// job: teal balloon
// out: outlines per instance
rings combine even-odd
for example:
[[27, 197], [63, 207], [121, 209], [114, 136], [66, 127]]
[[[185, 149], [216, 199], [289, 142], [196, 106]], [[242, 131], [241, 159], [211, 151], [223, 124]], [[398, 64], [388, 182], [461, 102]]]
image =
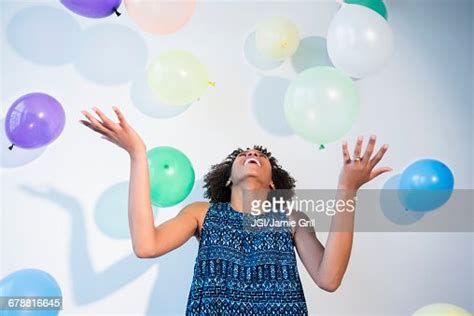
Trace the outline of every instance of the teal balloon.
[[430, 211], [438, 208], [448, 201], [452, 193], [454, 185], [454, 177], [449, 167], [442, 162], [434, 159], [423, 159], [415, 162], [408, 166], [403, 172], [400, 179], [398, 194], [401, 202], [404, 207], [411, 211], [417, 211], [421, 212]]
[[316, 144], [327, 144], [336, 141], [346, 134], [354, 124], [359, 112], [359, 93], [352, 79], [333, 67], [312, 67], [300, 73], [290, 84], [285, 94], [284, 107], [285, 116], [289, 126], [300, 136], [304, 139]]
[[375, 11], [387, 20], [388, 18], [387, 9], [383, 1], [381, 0], [345, 0], [345, 3], [351, 4], [355, 4], [367, 7]]
[[52, 275], [42, 270], [36, 269], [21, 269], [23, 270], [18, 270], [8, 275], [0, 281], [0, 297], [8, 296], [39, 297], [51, 300], [47, 302], [49, 307], [41, 310], [7, 309], [1, 311], [3, 316], [41, 316], [57, 316], [60, 309], [51, 307], [60, 302], [54, 300], [62, 298], [62, 292], [57, 282]]
[[151, 149], [147, 152], [147, 156], [149, 167], [151, 203], [159, 207], [169, 207], [177, 204], [184, 200], [189, 194], [193, 187], [195, 179], [195, 173], [191, 162], [184, 153], [179, 150], [172, 147], [164, 146]]

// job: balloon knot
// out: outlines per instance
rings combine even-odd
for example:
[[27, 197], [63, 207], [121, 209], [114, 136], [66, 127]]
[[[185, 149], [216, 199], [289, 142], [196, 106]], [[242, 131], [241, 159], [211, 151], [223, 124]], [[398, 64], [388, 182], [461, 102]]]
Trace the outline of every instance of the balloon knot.
[[285, 39], [281, 45], [282, 48], [286, 48], [288, 45], [287, 39], [286, 41]]
[[114, 7], [114, 12], [117, 16], [117, 17], [121, 15], [121, 13], [115, 8]]
[[319, 147], [319, 150], [325, 149], [325, 147], [322, 143]]
[[215, 87], [216, 83], [217, 82], [209, 81], [208, 80], [208, 84], [212, 86], [213, 87]]
[[7, 148], [10, 150], [12, 150], [14, 146], [14, 144], [13, 144]]

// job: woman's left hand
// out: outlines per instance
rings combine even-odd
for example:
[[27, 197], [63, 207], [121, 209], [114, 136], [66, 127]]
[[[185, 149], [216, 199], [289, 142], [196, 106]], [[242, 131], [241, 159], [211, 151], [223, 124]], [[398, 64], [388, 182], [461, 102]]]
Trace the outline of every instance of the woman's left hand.
[[386, 166], [374, 169], [378, 162], [382, 159], [388, 148], [388, 144], [384, 144], [379, 150], [375, 156], [371, 157], [374, 150], [376, 139], [376, 135], [371, 135], [366, 151], [362, 157], [361, 154], [363, 137], [359, 135], [354, 151], [354, 157], [350, 157], [347, 141], [342, 142], [343, 162], [343, 167], [340, 174], [338, 187], [342, 189], [358, 190], [362, 185], [383, 173], [394, 170], [390, 167]]

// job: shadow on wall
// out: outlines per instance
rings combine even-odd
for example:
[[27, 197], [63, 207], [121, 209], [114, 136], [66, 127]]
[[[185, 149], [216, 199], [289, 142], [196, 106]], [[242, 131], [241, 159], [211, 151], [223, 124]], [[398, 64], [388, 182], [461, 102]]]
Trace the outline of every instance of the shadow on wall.
[[399, 183], [401, 175], [397, 174], [388, 179], [385, 183], [380, 193], [380, 203], [381, 209], [386, 218], [392, 222], [399, 225], [408, 225], [416, 222], [424, 216], [425, 212], [415, 212], [406, 210], [400, 201], [398, 194]]
[[[10, 151], [8, 147], [12, 144], [4, 131], [0, 134], [0, 167], [5, 168], [12, 168], [24, 166], [34, 161], [40, 157], [46, 151], [48, 147], [46, 146], [34, 149], [25, 149], [15, 146]], [[5, 125], [5, 120], [4, 118], [0, 120], [0, 126], [3, 128]]]
[[43, 65], [54, 66], [63, 65], [73, 62], [77, 54], [79, 47], [81, 32], [81, 28], [78, 22], [70, 15], [63, 10], [52, 7], [44, 6], [34, 6], [29, 8], [22, 10], [13, 17], [6, 27], [6, 38], [13, 49], [21, 56], [29, 61]]
[[[83, 207], [78, 199], [54, 187], [50, 187], [43, 191], [28, 185], [23, 185], [19, 188], [34, 197], [44, 199], [56, 204], [69, 214], [72, 223], [70, 241], [70, 272], [74, 299], [77, 304], [83, 305], [98, 301], [119, 290], [140, 276], [155, 264], [159, 264], [159, 273], [149, 299], [146, 315], [155, 315], [159, 313], [182, 315], [185, 309], [193, 272], [194, 261], [197, 251], [197, 243], [195, 239], [190, 240], [182, 246], [159, 258], [141, 259], [131, 254], [116, 262], [103, 271], [98, 272], [94, 270], [88, 248]], [[108, 311], [112, 313], [121, 311]]]
[[121, 25], [113, 24], [99, 24], [86, 29], [82, 32], [80, 50], [74, 64], [79, 73], [89, 80], [98, 84], [107, 85], [114, 85], [127, 83], [140, 73], [145, 69], [148, 56], [147, 48], [142, 36], [130, 28]]
[[43, 65], [54, 66], [72, 63], [81, 75], [92, 82], [103, 85], [115, 85], [127, 83], [140, 73], [144, 71], [148, 56], [148, 51], [143, 37], [132, 29], [118, 24], [106, 23], [95, 25], [82, 30], [78, 22], [64, 10], [46, 6], [35, 6], [22, 10], [12, 17], [6, 28], [6, 36], [9, 44], [18, 54], [29, 61]]
[[295, 71], [299, 73], [309, 68], [320, 66], [325, 66], [334, 67], [332, 63], [328, 54], [327, 48], [326, 39], [318, 36], [311, 36], [301, 39], [301, 40], [297, 50], [291, 58], [292, 65]]
[[259, 125], [268, 133], [278, 136], [287, 136], [295, 134], [290, 128], [286, 120], [284, 112], [284, 97], [287, 89], [290, 83], [290, 80], [281, 77], [271, 76], [264, 76], [260, 78], [255, 87], [252, 98], [252, 105], [253, 113]]
[[132, 101], [134, 105], [139, 111], [148, 116], [155, 118], [159, 118], [163, 119], [175, 117], [187, 110], [191, 104], [180, 106], [173, 106], [162, 103], [153, 93], [150, 88], [147, 82], [147, 76], [146, 72], [142, 72], [136, 76], [132, 83], [130, 93]]

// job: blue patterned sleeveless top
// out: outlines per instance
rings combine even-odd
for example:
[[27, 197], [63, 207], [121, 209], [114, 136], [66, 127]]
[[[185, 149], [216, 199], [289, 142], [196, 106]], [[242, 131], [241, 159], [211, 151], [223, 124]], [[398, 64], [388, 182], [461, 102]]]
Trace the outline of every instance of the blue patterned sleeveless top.
[[253, 215], [253, 218], [269, 216], [268, 214], [252, 215], [233, 209], [229, 202], [211, 203], [205, 217], [201, 231], [201, 237], [186, 309], [186, 315], [307, 315], [308, 313], [304, 294], [298, 271], [291, 228], [279, 229], [252, 230], [245, 224], [245, 219]]

